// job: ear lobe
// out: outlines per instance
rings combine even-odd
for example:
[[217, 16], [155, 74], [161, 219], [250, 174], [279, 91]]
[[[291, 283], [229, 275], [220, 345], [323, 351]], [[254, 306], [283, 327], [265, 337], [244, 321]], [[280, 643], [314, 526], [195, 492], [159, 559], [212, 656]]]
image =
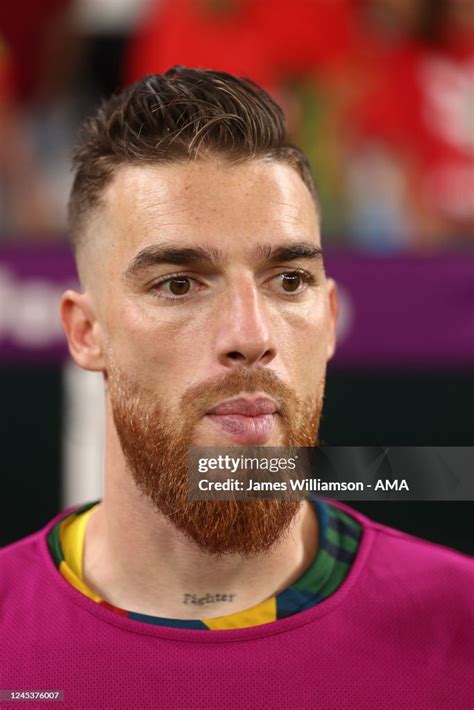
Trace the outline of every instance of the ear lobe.
[[337, 287], [335, 281], [332, 279], [327, 279], [327, 288], [329, 312], [329, 334], [327, 354], [327, 359], [330, 360], [334, 355], [336, 347], [336, 325], [339, 312], [337, 293]]
[[63, 293], [60, 304], [60, 317], [67, 339], [70, 353], [72, 358], [81, 368], [94, 371], [104, 371], [104, 363], [100, 330], [94, 311], [87, 293], [82, 294], [71, 289]]

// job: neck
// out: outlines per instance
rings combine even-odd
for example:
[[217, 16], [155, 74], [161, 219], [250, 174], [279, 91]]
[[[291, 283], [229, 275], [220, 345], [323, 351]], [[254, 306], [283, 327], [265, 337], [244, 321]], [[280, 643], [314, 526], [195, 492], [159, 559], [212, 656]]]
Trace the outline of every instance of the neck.
[[219, 557], [205, 553], [189, 540], [138, 491], [128, 471], [113, 427], [108, 427], [106, 442], [104, 498], [89, 520], [86, 532], [83, 569], [84, 581], [105, 600], [115, 606], [140, 613], [178, 619], [215, 618], [250, 608], [287, 588], [310, 566], [316, 555], [318, 531], [317, 519], [310, 503], [303, 500], [287, 534], [268, 551], [249, 558], [243, 558], [238, 554]]

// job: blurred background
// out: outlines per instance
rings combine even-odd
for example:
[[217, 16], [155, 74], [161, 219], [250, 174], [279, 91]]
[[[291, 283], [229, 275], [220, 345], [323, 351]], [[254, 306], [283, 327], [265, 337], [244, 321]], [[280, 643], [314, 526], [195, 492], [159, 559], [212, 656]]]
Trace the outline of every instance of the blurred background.
[[[68, 359], [58, 315], [59, 295], [65, 287], [75, 286], [76, 276], [67, 241], [66, 204], [71, 183], [70, 152], [82, 122], [104, 98], [147, 73], [162, 72], [175, 64], [211, 68], [248, 76], [266, 88], [284, 106], [292, 139], [303, 147], [311, 161], [322, 196], [324, 244], [328, 273], [339, 281], [342, 305], [338, 353], [329, 370], [321, 439], [333, 445], [471, 446], [474, 420], [473, 364], [474, 344], [474, 0], [232, 0], [19, 0], [0, 4], [0, 428], [3, 505], [0, 546], [36, 530], [64, 507], [101, 497], [103, 395], [100, 376], [80, 371]], [[474, 554], [474, 503], [389, 503], [353, 504], [377, 520]]]

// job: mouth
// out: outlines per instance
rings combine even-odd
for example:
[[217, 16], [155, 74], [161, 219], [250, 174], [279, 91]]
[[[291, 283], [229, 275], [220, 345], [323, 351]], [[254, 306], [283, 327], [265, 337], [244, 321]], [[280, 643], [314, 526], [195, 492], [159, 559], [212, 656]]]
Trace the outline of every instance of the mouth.
[[212, 424], [234, 442], [243, 445], [254, 445], [263, 444], [270, 439], [275, 427], [275, 423], [279, 408], [278, 404], [272, 399], [267, 397], [259, 397], [254, 399], [242, 398], [227, 400], [208, 411], [205, 415]]

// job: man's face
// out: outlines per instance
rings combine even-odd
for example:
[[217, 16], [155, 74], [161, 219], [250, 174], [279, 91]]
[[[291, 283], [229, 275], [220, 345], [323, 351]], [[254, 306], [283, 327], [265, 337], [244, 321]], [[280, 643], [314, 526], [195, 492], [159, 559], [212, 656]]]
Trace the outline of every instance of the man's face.
[[[256, 161], [234, 166], [224, 162], [207, 160], [156, 166], [128, 166], [119, 168], [104, 195], [104, 203], [91, 224], [93, 246], [86, 246], [83, 259], [97, 259], [91, 281], [94, 285], [98, 315], [103, 340], [109, 401], [119, 438], [134, 479], [143, 492], [188, 535], [192, 517], [193, 539], [210, 551], [254, 551], [276, 539], [295, 514], [299, 504], [279, 501], [248, 501], [235, 504], [241, 511], [254, 504], [265, 510], [267, 541], [263, 530], [249, 530], [249, 541], [231, 542], [221, 520], [219, 542], [199, 539], [198, 527], [205, 526], [214, 503], [192, 504], [185, 500], [184, 486], [187, 449], [189, 445], [305, 445], [315, 445], [323, 396], [326, 363], [333, 350], [335, 310], [334, 284], [326, 279], [321, 258], [318, 220], [313, 200], [295, 169], [281, 163]], [[175, 512], [180, 494], [185, 519]], [[269, 511], [279, 511], [272, 528]], [[225, 502], [218, 502], [220, 520]], [[224, 402], [226, 408], [210, 412]], [[199, 522], [199, 504], [204, 518]]]

